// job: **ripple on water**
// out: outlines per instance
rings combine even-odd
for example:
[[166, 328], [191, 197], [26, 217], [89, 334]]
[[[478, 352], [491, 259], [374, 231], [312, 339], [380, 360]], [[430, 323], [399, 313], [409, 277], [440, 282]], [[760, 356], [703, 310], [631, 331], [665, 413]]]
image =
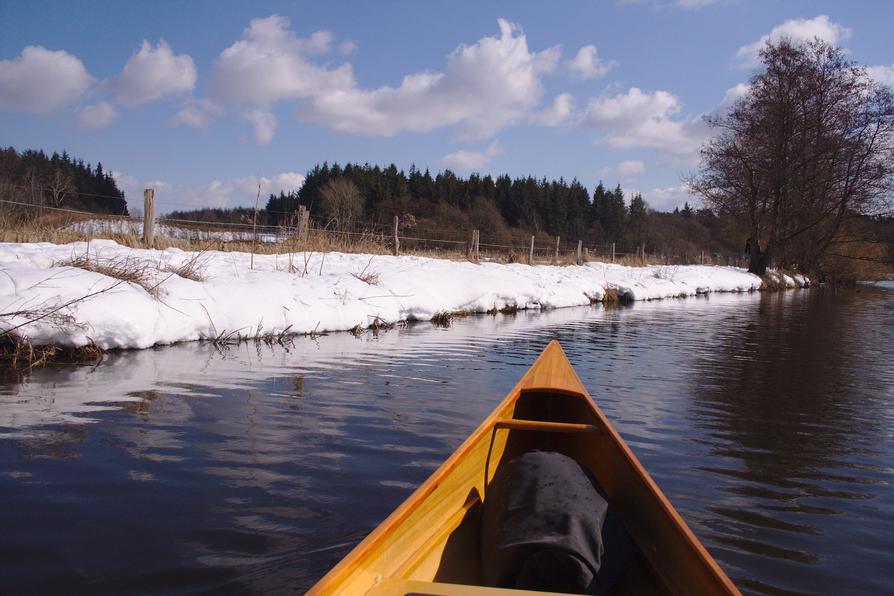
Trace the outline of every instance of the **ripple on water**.
[[797, 292], [635, 304], [634, 308], [586, 308], [457, 319], [448, 330], [421, 323], [383, 333], [299, 338], [289, 348], [244, 345], [221, 351], [199, 344], [116, 354], [100, 367], [41, 370], [24, 383], [0, 388], [0, 555], [0, 585], [15, 591], [81, 590], [100, 591], [268, 591], [305, 589], [393, 509], [476, 427], [552, 338], [559, 338], [586, 386], [682, 515], [742, 589], [760, 593], [894, 592], [890, 536], [894, 535], [894, 493], [891, 489], [894, 433], [894, 291], [869, 287], [859, 293]]

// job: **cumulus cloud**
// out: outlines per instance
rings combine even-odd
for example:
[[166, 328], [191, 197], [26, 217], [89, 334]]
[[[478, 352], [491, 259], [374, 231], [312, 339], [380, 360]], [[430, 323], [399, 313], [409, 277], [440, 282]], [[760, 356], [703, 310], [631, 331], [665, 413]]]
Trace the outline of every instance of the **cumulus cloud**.
[[759, 52], [767, 42], [776, 43], [783, 39], [789, 39], [795, 42], [804, 42], [818, 38], [836, 46], [851, 37], [851, 30], [830, 20], [827, 15], [820, 15], [810, 19], [791, 19], [772, 29], [770, 33], [763, 36], [758, 40], [739, 48], [736, 54], [736, 60], [739, 67], [746, 68], [752, 68], [759, 63]]
[[306, 98], [323, 91], [334, 92], [351, 89], [355, 84], [350, 64], [344, 64], [334, 69], [318, 66], [312, 63], [307, 56], [327, 52], [332, 44], [332, 34], [326, 31], [319, 31], [306, 38], [299, 38], [289, 29], [290, 19], [277, 15], [265, 18], [253, 19], [244, 31], [241, 39], [223, 51], [216, 59], [212, 69], [209, 86], [214, 97], [229, 103], [266, 107], [279, 100]]
[[100, 129], [105, 127], [112, 123], [117, 117], [118, 113], [111, 104], [105, 101], [102, 101], [97, 103], [87, 106], [79, 111], [77, 118], [79, 126], [86, 128]]
[[186, 210], [204, 207], [214, 207], [225, 208], [243, 206], [254, 206], [259, 182], [261, 186], [261, 200], [270, 195], [297, 190], [303, 185], [305, 175], [288, 171], [269, 177], [248, 176], [226, 180], [214, 180], [203, 186], [191, 187], [174, 184], [159, 180], [144, 181], [120, 172], [111, 172], [118, 186], [124, 191], [128, 201], [129, 209], [142, 209], [143, 188], [156, 188], [157, 213], [165, 213], [175, 210]]
[[542, 95], [541, 75], [555, 70], [560, 56], [559, 48], [555, 47], [539, 52], [529, 51], [525, 34], [517, 25], [499, 19], [499, 36], [488, 36], [471, 45], [462, 45], [449, 55], [444, 72], [421, 72], [405, 76], [398, 87], [384, 86], [373, 89], [361, 89], [351, 84], [349, 88], [322, 86], [323, 91], [313, 96], [300, 114], [304, 119], [316, 122], [333, 130], [374, 135], [390, 136], [402, 132], [425, 132], [445, 126], [457, 126], [460, 139], [485, 139], [505, 126], [527, 119]]
[[569, 121], [573, 117], [574, 103], [573, 97], [567, 93], [561, 93], [555, 97], [551, 105], [533, 114], [531, 118], [532, 122], [544, 126], [559, 126]]
[[277, 124], [276, 118], [272, 112], [262, 109], [255, 109], [243, 114], [243, 118], [253, 125], [255, 140], [260, 144], [267, 144], [272, 140]]
[[567, 68], [573, 78], [583, 80], [603, 77], [613, 68], [617, 66], [617, 62], [613, 60], [603, 60], [598, 57], [598, 51], [596, 45], [586, 45], [581, 48], [575, 56], [566, 63]]
[[89, 87], [93, 79], [79, 59], [64, 51], [55, 51], [39, 46], [26, 46], [19, 56], [11, 60], [0, 60], [0, 109], [16, 111], [26, 111], [41, 114], [50, 113], [77, 100]]
[[437, 163], [460, 170], [473, 170], [481, 168], [485, 165], [494, 157], [501, 155], [503, 152], [495, 140], [484, 151], [472, 151], [460, 150], [446, 155], [439, 159]]
[[207, 99], [189, 99], [183, 103], [181, 108], [170, 120], [171, 124], [179, 125], [181, 124], [190, 126], [194, 128], [203, 128], [209, 124], [215, 118], [221, 114], [223, 110], [221, 106]]
[[707, 137], [708, 131], [700, 115], [681, 119], [677, 117], [681, 111], [681, 105], [677, 97], [666, 91], [646, 92], [632, 86], [626, 93], [590, 99], [581, 121], [581, 125], [601, 128], [608, 133], [604, 140], [610, 146], [622, 148], [641, 147], [658, 149], [683, 164], [696, 161], [698, 148]]
[[196, 80], [196, 68], [192, 58], [185, 54], [175, 55], [172, 49], [163, 39], [155, 46], [144, 39], [139, 50], [130, 57], [118, 77], [111, 82], [111, 87], [114, 91], [119, 102], [128, 107], [133, 107], [170, 96], [175, 96], [190, 92], [194, 88]]
[[869, 76], [879, 83], [887, 86], [894, 87], [894, 62], [889, 66], [884, 66], [884, 65], [868, 67], [867, 70]]

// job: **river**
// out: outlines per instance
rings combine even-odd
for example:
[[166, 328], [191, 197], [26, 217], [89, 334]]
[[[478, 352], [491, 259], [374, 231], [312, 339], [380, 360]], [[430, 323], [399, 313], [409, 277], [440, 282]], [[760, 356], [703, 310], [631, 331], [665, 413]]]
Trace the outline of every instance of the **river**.
[[424, 323], [358, 337], [345, 333], [298, 338], [289, 346], [246, 343], [224, 349], [200, 343], [112, 354], [99, 367], [61, 366], [39, 370], [22, 381], [0, 383], [0, 592], [249, 592], [304, 591], [405, 498], [463, 441], [517, 380], [551, 338], [559, 339], [587, 388], [676, 507], [733, 580], [746, 593], [893, 593], [894, 579], [894, 288], [863, 286], [857, 291], [818, 290], [726, 295], [645, 303], [619, 308], [592, 307], [458, 319], [447, 329]]

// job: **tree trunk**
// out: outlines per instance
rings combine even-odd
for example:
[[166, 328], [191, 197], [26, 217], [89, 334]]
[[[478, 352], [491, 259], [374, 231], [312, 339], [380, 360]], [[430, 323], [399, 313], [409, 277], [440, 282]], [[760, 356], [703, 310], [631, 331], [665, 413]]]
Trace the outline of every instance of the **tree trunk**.
[[769, 249], [765, 251], [761, 249], [760, 242], [751, 236], [746, 243], [745, 253], [749, 261], [749, 265], [748, 272], [761, 276], [765, 275], [770, 262], [770, 254]]

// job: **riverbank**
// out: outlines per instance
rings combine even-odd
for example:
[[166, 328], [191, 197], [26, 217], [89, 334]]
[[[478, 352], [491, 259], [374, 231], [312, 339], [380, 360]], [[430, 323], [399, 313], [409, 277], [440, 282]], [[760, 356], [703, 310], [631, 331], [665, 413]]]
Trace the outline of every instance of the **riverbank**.
[[[679, 297], [716, 292], [741, 292], [762, 289], [762, 279], [739, 268], [700, 265], [630, 267], [593, 261], [579, 266], [557, 266], [460, 262], [425, 257], [327, 253], [303, 253], [264, 255], [231, 252], [133, 249], [105, 239], [61, 245], [44, 243], [0, 245], [0, 331], [36, 344], [69, 347], [95, 346], [103, 349], [142, 348], [185, 341], [283, 337], [288, 334], [304, 334], [367, 328], [411, 320], [436, 320], [452, 313], [475, 313], [579, 306], [614, 298], [630, 301]], [[807, 285], [806, 278], [778, 277], [788, 288]]]

